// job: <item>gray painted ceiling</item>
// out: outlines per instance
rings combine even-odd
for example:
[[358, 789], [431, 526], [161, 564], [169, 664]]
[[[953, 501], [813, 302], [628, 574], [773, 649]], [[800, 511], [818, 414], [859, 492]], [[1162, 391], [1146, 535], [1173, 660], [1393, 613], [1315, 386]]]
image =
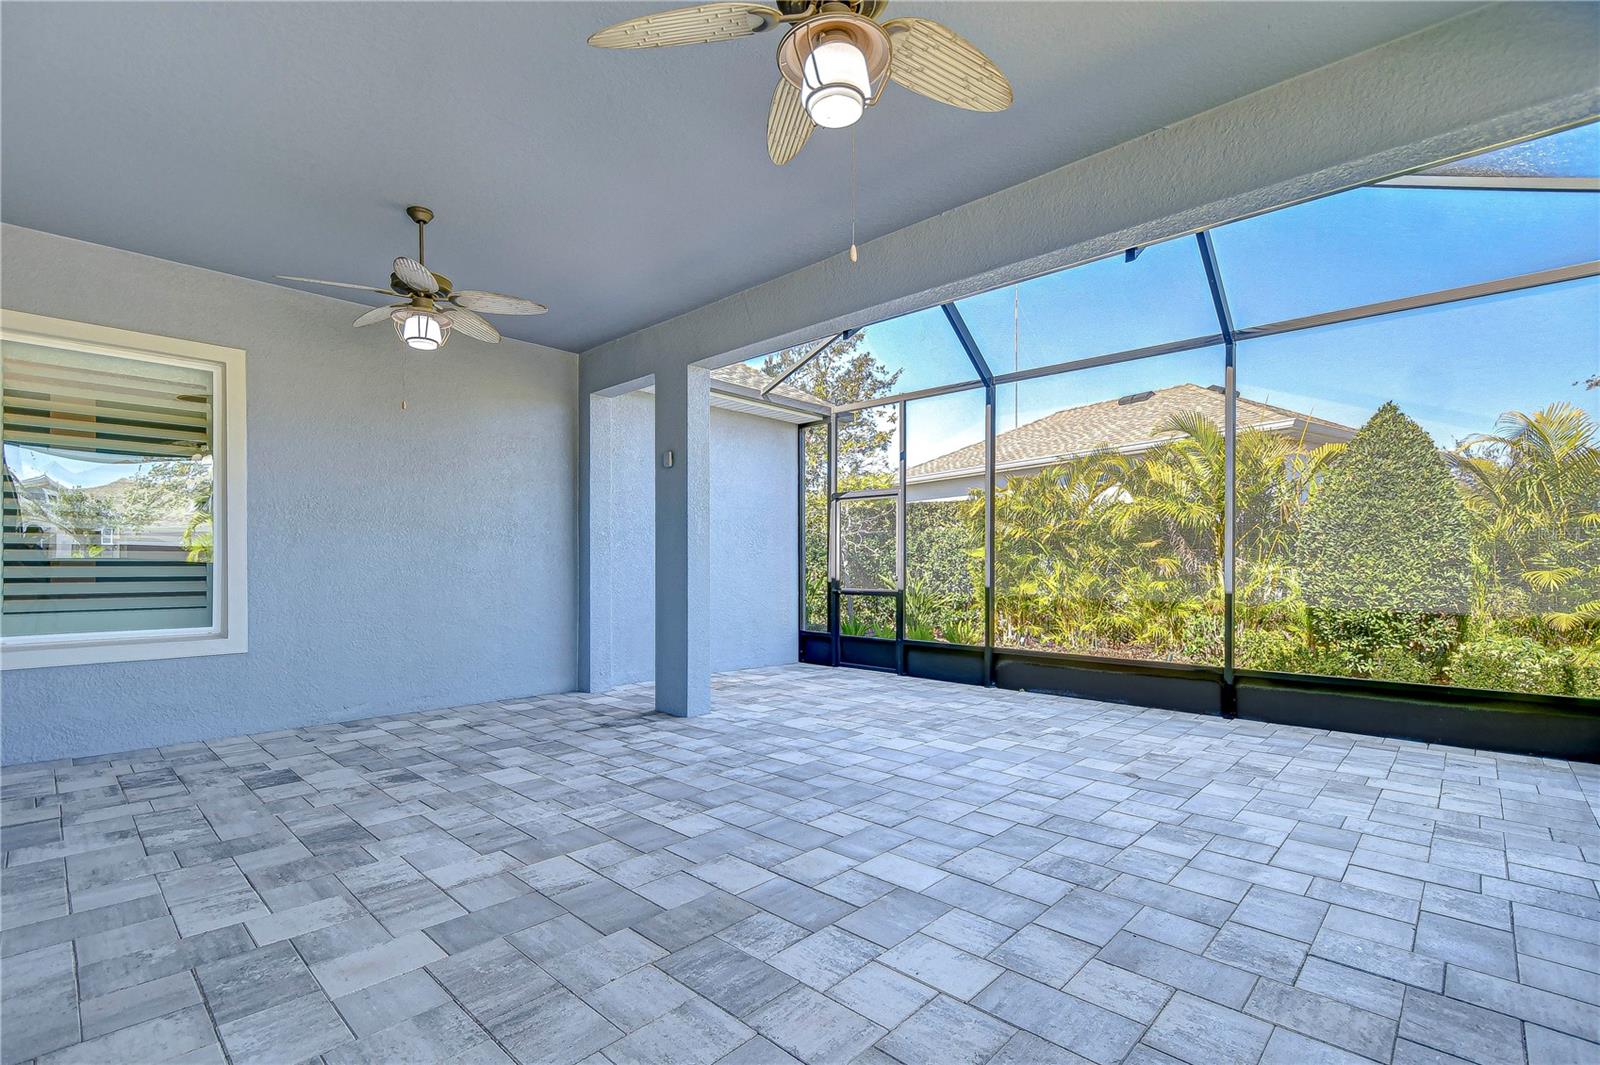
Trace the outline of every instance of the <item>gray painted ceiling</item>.
[[[262, 280], [284, 273], [384, 284], [392, 257], [414, 251], [414, 230], [400, 209], [413, 201], [434, 207], [428, 262], [462, 286], [525, 294], [552, 307], [542, 318], [496, 319], [509, 335], [578, 351], [840, 252], [848, 241], [848, 132], [820, 131], [795, 162], [780, 170], [767, 160], [763, 140], [778, 34], [706, 46], [618, 54], [587, 48], [587, 33], [655, 6], [635, 3], [5, 3], [0, 6], [0, 215], [8, 222]], [[1008, 113], [983, 116], [941, 106], [894, 87], [858, 126], [861, 240], [890, 231], [1240, 96], [1459, 13], [1466, 3], [894, 3], [890, 14], [936, 17], [972, 39], [1008, 72], [1018, 101]]]

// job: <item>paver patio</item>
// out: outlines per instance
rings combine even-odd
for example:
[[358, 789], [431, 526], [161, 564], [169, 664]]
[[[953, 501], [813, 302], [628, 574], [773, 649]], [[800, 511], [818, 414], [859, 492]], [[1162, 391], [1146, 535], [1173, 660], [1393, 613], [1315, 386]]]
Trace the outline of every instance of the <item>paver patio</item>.
[[3, 770], [3, 1060], [10, 1062], [472, 1062], [939, 1065], [1384, 1062], [1600, 1062], [1600, 767], [805, 666], [719, 675], [711, 715], [685, 721], [651, 713], [648, 687], [513, 700]]

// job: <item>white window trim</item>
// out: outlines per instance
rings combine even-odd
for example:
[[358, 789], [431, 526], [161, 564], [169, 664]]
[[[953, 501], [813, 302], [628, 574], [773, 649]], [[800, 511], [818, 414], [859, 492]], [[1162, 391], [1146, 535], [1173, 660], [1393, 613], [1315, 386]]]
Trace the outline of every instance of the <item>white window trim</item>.
[[126, 356], [199, 368], [212, 373], [219, 402], [213, 406], [213, 529], [213, 623], [209, 628], [61, 635], [0, 637], [0, 670], [47, 667], [241, 653], [247, 652], [247, 499], [245, 350], [0, 309], [0, 338], [96, 354]]

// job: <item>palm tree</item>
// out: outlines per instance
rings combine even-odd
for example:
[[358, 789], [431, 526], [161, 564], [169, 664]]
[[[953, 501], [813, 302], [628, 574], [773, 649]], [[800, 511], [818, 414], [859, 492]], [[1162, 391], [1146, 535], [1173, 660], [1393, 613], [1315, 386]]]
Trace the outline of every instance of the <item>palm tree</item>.
[[1452, 455], [1473, 523], [1475, 561], [1480, 577], [1479, 610], [1490, 617], [1510, 615], [1537, 634], [1563, 642], [1591, 644], [1600, 627], [1600, 451], [1591, 414], [1575, 406], [1558, 402], [1532, 414], [1511, 410], [1500, 417], [1495, 433], [1471, 437]]
[[[1168, 419], [1157, 431], [1177, 436], [1145, 456], [1128, 459], [1123, 480], [1129, 504], [1117, 518], [1126, 529], [1142, 530], [1149, 563], [1166, 573], [1182, 572], [1187, 576], [1190, 613], [1206, 606], [1220, 614], [1225, 533], [1226, 453], [1224, 429], [1200, 412], [1187, 412]], [[1235, 433], [1235, 597], [1250, 624], [1298, 627], [1297, 584], [1292, 566], [1293, 542], [1301, 514], [1316, 491], [1327, 463], [1343, 446], [1335, 443], [1309, 448], [1305, 439], [1248, 427]], [[1287, 610], [1296, 618], [1280, 616]]]

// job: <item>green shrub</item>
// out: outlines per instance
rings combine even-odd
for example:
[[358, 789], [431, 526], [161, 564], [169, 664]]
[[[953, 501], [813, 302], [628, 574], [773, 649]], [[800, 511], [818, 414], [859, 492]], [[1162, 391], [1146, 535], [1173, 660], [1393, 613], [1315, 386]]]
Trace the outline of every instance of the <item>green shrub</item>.
[[1600, 698], [1600, 663], [1596, 663], [1594, 652], [1587, 649], [1565, 648], [1562, 655], [1566, 676], [1565, 692], [1572, 695], [1590, 698]]
[[1302, 670], [1308, 651], [1305, 641], [1290, 631], [1271, 629], [1243, 628], [1237, 635], [1234, 649], [1236, 663], [1240, 668], [1279, 672], [1293, 672]]
[[1450, 657], [1448, 670], [1451, 681], [1460, 686], [1496, 690], [1560, 694], [1570, 686], [1568, 666], [1561, 655], [1528, 637], [1492, 632], [1480, 638], [1463, 644]]
[[1327, 476], [1306, 513], [1295, 552], [1313, 643], [1336, 651], [1349, 673], [1397, 679], [1437, 675], [1459, 633], [1459, 619], [1470, 610], [1472, 587], [1469, 516], [1450, 471], [1428, 434], [1391, 403], [1384, 403], [1329, 465]]
[[1224, 623], [1221, 615], [1212, 613], [1199, 613], [1187, 619], [1183, 627], [1181, 649], [1182, 658], [1189, 661], [1221, 663], [1224, 649]]

